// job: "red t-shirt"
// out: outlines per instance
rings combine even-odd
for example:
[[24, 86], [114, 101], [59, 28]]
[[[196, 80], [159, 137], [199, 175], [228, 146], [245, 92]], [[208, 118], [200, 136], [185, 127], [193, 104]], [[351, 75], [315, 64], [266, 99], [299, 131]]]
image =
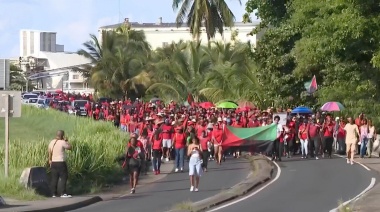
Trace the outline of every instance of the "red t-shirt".
[[162, 144], [162, 139], [159, 135], [159, 138], [156, 140], [157, 139], [153, 139], [153, 143], [152, 148], [154, 150], [161, 150]]
[[222, 140], [223, 132], [223, 130], [219, 129], [214, 129], [212, 133], [212, 137], [214, 137], [214, 138], [218, 144], [220, 144]]
[[174, 134], [175, 144], [175, 148], [177, 149], [184, 148], [186, 145], [186, 135], [183, 133], [176, 133]]
[[331, 124], [325, 125], [324, 130], [324, 136], [327, 137], [333, 137], [333, 132], [334, 124], [330, 123]]
[[243, 128], [243, 123], [241, 122], [237, 122], [235, 121], [232, 125], [233, 127], [238, 128]]
[[[172, 134], [171, 132], [173, 131], [173, 127], [169, 125], [166, 125], [166, 124], [162, 126], [162, 130], [163, 130], [162, 134], [162, 138], [165, 139], [172, 139]], [[165, 132], [166, 131], [168, 132]]]
[[346, 133], [344, 129], [345, 125], [345, 124], [341, 122], [338, 129], [337, 138], [345, 138]]
[[130, 124], [129, 122], [128, 128], [129, 132], [130, 132], [134, 133], [136, 130], [137, 124], [133, 122], [131, 122]]
[[319, 130], [319, 126], [314, 124], [310, 124], [309, 127], [309, 131], [308, 129], [309, 133], [309, 136], [312, 138], [316, 137], [318, 134]]
[[308, 131], [307, 127], [308, 129], [307, 125], [302, 124], [302, 125], [299, 126], [299, 133], [300, 139], [304, 140], [307, 139], [308, 135]]
[[200, 137], [200, 144], [203, 151], [207, 150], [208, 148], [207, 144], [208, 142], [209, 140], [210, 142], [211, 137], [209, 133], [204, 139], [204, 137]]
[[258, 121], [249, 121], [247, 126], [250, 128], [259, 127], [260, 126], [260, 122]]

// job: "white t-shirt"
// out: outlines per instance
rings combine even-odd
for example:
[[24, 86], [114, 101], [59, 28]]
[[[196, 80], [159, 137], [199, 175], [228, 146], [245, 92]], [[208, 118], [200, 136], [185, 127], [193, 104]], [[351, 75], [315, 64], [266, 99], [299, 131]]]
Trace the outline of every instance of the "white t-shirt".
[[279, 123], [277, 125], [277, 137], [278, 139], [283, 131], [283, 125]]

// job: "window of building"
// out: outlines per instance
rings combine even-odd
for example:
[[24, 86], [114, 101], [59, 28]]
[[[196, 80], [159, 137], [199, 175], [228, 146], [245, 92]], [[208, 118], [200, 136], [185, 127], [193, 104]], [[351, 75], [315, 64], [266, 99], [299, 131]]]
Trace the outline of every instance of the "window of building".
[[79, 75], [78, 74], [74, 74], [72, 77], [72, 79], [76, 80], [79, 79]]
[[167, 47], [169, 45], [168, 42], [162, 42], [162, 47]]

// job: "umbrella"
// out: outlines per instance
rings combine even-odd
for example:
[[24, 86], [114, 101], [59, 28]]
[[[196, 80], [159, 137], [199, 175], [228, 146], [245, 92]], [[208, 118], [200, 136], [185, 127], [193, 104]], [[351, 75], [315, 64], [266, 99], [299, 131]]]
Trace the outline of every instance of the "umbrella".
[[153, 98], [149, 101], [152, 103], [154, 103], [158, 101], [161, 101], [161, 99], [154, 97], [156, 98]]
[[252, 102], [244, 101], [242, 101], [238, 103], [240, 109], [241, 108], [248, 108], [252, 109], [256, 107], [255, 106]]
[[309, 108], [304, 106], [301, 106], [294, 108], [291, 113], [294, 114], [311, 114], [314, 112]]
[[201, 102], [203, 103], [199, 103], [199, 106], [203, 108], [208, 109], [215, 106], [214, 105], [214, 104], [210, 102]]
[[222, 108], [233, 109], [238, 107], [237, 104], [230, 102], [221, 102], [223, 103], [219, 103], [216, 107], [218, 108]]
[[253, 108], [247, 106], [243, 107], [238, 106], [240, 107], [238, 109], [239, 112], [245, 111], [249, 111]]
[[324, 104], [321, 108], [322, 111], [326, 111], [331, 112], [336, 111], [340, 111], [344, 109], [344, 107], [341, 103], [337, 102], [328, 102]]

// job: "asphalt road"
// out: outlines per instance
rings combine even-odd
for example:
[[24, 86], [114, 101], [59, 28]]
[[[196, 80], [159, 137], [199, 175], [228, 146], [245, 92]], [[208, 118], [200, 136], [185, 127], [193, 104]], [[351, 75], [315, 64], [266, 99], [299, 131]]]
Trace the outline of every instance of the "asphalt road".
[[113, 212], [123, 212], [146, 211], [163, 212], [172, 209], [175, 205], [190, 201], [193, 202], [199, 201], [217, 194], [237, 184], [247, 177], [247, 176], [251, 170], [248, 160], [227, 158], [226, 162], [220, 166], [215, 163], [215, 161], [209, 161], [209, 167], [208, 172], [204, 173], [200, 181], [199, 192], [189, 192], [190, 186], [187, 167], [183, 173], [172, 173], [163, 179], [136, 189], [136, 193], [132, 195], [129, 194], [126, 196], [116, 200], [102, 202], [83, 208], [76, 210], [78, 212], [102, 212], [106, 211]]
[[220, 212], [241, 211], [245, 211], [266, 212], [270, 211], [293, 212], [304, 211], [317, 212], [329, 211], [339, 206], [338, 202], [342, 200], [344, 202], [355, 197], [369, 186], [372, 177], [377, 177], [376, 173], [372, 171], [368, 171], [358, 164], [350, 165], [346, 164], [346, 160], [338, 157], [334, 157], [331, 159], [308, 160], [297, 158], [283, 159], [283, 162], [278, 162], [281, 169], [281, 174], [279, 178], [270, 185], [251, 197], [216, 211]]

